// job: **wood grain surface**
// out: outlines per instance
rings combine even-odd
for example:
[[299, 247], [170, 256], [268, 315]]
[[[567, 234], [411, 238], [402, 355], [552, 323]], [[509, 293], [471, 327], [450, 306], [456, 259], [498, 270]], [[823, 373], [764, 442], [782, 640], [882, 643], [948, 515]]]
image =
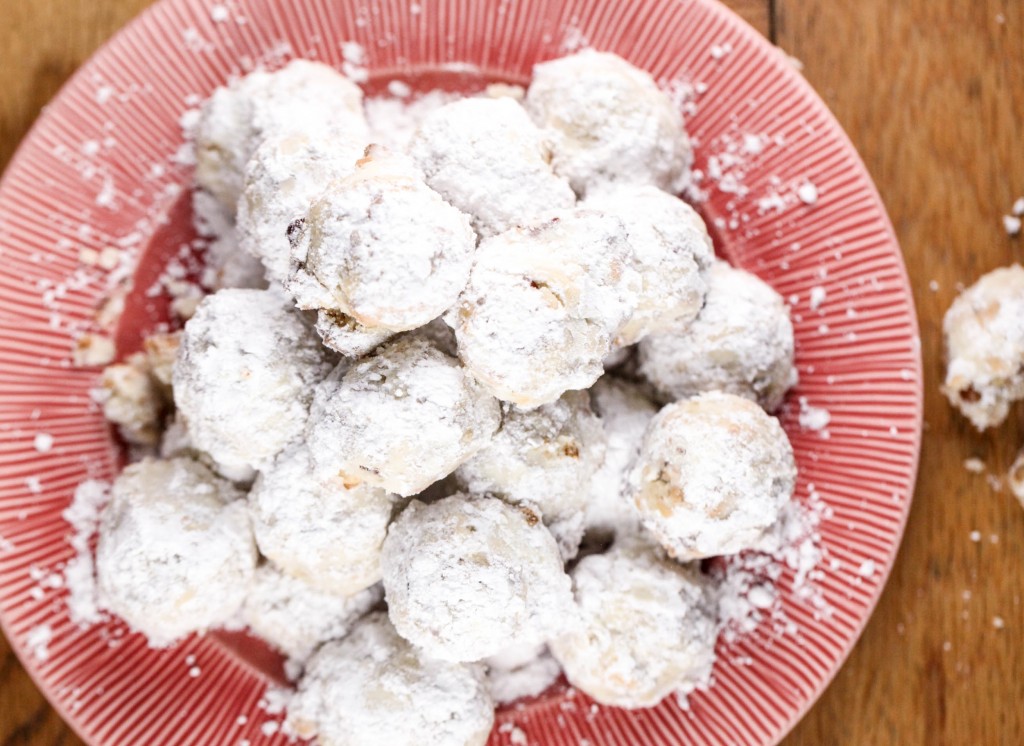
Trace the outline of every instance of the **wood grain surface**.
[[[1020, 410], [998, 431], [979, 435], [949, 409], [936, 388], [941, 374], [941, 317], [959, 288], [990, 269], [1021, 259], [1023, 243], [1006, 235], [1000, 218], [1024, 192], [1024, 1], [990, 0], [727, 0], [727, 4], [804, 64], [804, 74], [827, 101], [861, 153], [887, 205], [906, 255], [920, 318], [926, 377], [926, 420], [920, 478], [906, 538], [885, 594], [851, 657], [822, 698], [784, 742], [786, 746], [981, 746], [1024, 744], [1024, 510], [998, 482], [1024, 440]], [[2, 0], [0, 12], [0, 165], [4, 166], [43, 105], [91, 52], [144, 6], [148, 0]], [[46, 703], [0, 636], [0, 746], [49, 746], [81, 743]], [[970, 456], [983, 460], [989, 472], [976, 475], [963, 466]]]

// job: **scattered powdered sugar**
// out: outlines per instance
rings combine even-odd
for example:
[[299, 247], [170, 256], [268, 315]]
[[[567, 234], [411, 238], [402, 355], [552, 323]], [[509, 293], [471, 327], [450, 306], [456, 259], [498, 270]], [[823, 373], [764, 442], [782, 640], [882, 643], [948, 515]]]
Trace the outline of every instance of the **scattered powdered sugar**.
[[53, 629], [48, 625], [42, 624], [33, 627], [29, 630], [25, 640], [26, 644], [34, 658], [38, 661], [46, 661], [49, 657], [49, 645], [53, 639]]
[[[791, 500], [783, 509], [780, 520], [763, 541], [758, 551], [747, 552], [730, 558], [722, 569], [716, 569], [719, 624], [724, 641], [731, 643], [752, 633], [768, 620], [772, 634], [792, 636], [799, 635], [799, 629], [783, 610], [779, 582], [785, 572], [791, 572], [793, 576], [790, 588], [795, 600], [812, 606], [815, 619], [827, 618], [833, 612], [817, 583], [825, 574], [820, 568], [825, 555], [818, 528], [822, 519], [830, 515], [831, 511], [820, 498], [813, 485], [808, 485], [809, 497], [806, 501]], [[874, 572], [874, 567], [865, 563], [864, 568]]]
[[821, 432], [823, 437], [827, 436], [827, 428], [831, 421], [831, 414], [827, 408], [813, 406], [809, 404], [807, 397], [802, 396], [798, 398], [799, 404], [799, 424], [802, 429]]
[[808, 180], [799, 186], [797, 190], [797, 195], [801, 202], [807, 205], [812, 205], [817, 203], [819, 196], [819, 191], [817, 186]]
[[69, 540], [70, 545], [75, 551], [75, 556], [68, 561], [64, 569], [64, 584], [68, 590], [67, 603], [70, 620], [80, 627], [86, 627], [104, 619], [97, 602], [94, 558], [91, 549], [91, 540], [98, 529], [102, 511], [109, 499], [110, 483], [102, 481], [88, 479], [77, 487], [71, 504], [62, 514], [74, 530]]
[[827, 292], [825, 288], [821, 286], [815, 286], [811, 288], [809, 301], [811, 310], [817, 310], [824, 302], [827, 296]]
[[35, 434], [33, 441], [33, 445], [36, 451], [40, 453], [47, 453], [52, 450], [54, 443], [54, 438], [51, 434], [43, 432]]
[[964, 468], [971, 473], [980, 474], [985, 472], [987, 468], [985, 462], [980, 459], [972, 456], [971, 458], [965, 459], [963, 463]]

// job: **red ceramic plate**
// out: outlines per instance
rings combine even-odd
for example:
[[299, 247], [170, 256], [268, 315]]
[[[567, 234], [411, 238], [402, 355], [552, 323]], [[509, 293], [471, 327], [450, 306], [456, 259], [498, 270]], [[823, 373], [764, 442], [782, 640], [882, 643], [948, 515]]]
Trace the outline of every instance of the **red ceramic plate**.
[[[117, 338], [122, 354], [165, 316], [165, 302], [146, 293], [166, 260], [190, 240], [186, 166], [177, 163], [182, 115], [235, 72], [301, 55], [342, 66], [342, 41], [362, 44], [371, 89], [398, 77], [419, 86], [474, 87], [484, 80], [527, 81], [533, 64], [584, 44], [618, 53], [663, 81], [673, 81], [695, 142], [705, 199], [700, 206], [725, 256], [769, 281], [792, 302], [801, 380], [782, 416], [800, 466], [799, 499], [815, 491], [829, 508], [819, 530], [826, 558], [815, 571], [827, 615], [795, 596], [791, 571], [780, 578], [783, 610], [795, 628], [784, 634], [770, 621], [732, 645], [721, 641], [714, 685], [681, 709], [673, 698], [650, 710], [631, 712], [598, 706], [564, 686], [499, 714], [492, 743], [588, 744], [775, 744], [813, 703], [845, 659], [868, 618], [891, 568], [908, 511], [920, 445], [921, 385], [918, 330], [900, 251], [880, 200], [850, 141], [785, 56], [714, 0], [277, 0], [163, 0], [118, 35], [85, 66], [47, 109], [14, 159], [0, 189], [0, 622], [24, 664], [62, 716], [91, 744], [269, 744], [286, 742], [259, 704], [275, 662], [241, 636], [191, 638], [170, 651], [155, 651], [115, 622], [80, 631], [67, 617], [63, 591], [39, 580], [73, 556], [63, 513], [77, 484], [87, 477], [109, 478], [117, 471], [118, 449], [88, 394], [98, 371], [72, 367], [70, 352], [120, 278], [138, 272]], [[797, 397], [831, 412], [827, 434], [799, 427]]]

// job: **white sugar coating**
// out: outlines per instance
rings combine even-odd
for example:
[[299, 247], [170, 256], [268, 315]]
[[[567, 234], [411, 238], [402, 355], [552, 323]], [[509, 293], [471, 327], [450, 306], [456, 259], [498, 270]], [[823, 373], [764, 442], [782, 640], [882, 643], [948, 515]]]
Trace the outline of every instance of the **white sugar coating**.
[[481, 236], [486, 237], [525, 223], [552, 209], [568, 208], [575, 205], [576, 198], [567, 181], [552, 172], [550, 146], [544, 133], [534, 125], [521, 105], [511, 98], [467, 98], [446, 105], [427, 116], [420, 126], [410, 146], [410, 154], [424, 173], [428, 184], [455, 206], [472, 217], [474, 227]]
[[233, 229], [211, 240], [205, 251], [205, 267], [200, 281], [204, 287], [213, 291], [228, 288], [264, 289], [267, 285], [266, 277], [263, 264], [240, 247], [238, 235]]
[[616, 345], [631, 345], [650, 333], [684, 328], [701, 311], [707, 290], [704, 273], [714, 260], [714, 247], [703, 221], [694, 209], [680, 199], [651, 185], [620, 185], [599, 191], [585, 200], [584, 206], [605, 211], [620, 218], [626, 227], [635, 255], [634, 266], [642, 278], [642, 289], [636, 309], [618, 334]]
[[757, 401], [766, 411], [774, 411], [780, 405], [787, 390], [796, 383], [797, 375], [794, 365], [794, 334], [787, 307], [781, 296], [753, 274], [716, 261], [707, 274], [708, 288], [706, 304], [696, 319], [685, 328], [647, 336], [639, 344], [639, 370], [665, 401], [674, 401], [708, 391], [722, 391]]
[[256, 472], [251, 467], [244, 465], [228, 467], [218, 462], [207, 453], [196, 447], [189, 436], [188, 430], [180, 415], [176, 413], [165, 422], [158, 450], [160, 458], [167, 459], [185, 457], [198, 461], [212, 470], [218, 475], [240, 486], [248, 487], [256, 477]]
[[610, 352], [613, 336], [635, 308], [641, 279], [632, 266], [634, 257], [621, 220], [597, 211], [576, 209], [552, 213], [527, 227], [517, 228], [481, 241], [469, 283], [457, 306], [446, 317], [455, 330], [461, 358], [470, 371], [499, 398], [528, 408], [556, 400], [564, 391], [588, 388], [603, 372], [603, 358]]
[[205, 298], [185, 327], [173, 377], [175, 401], [185, 421], [193, 444], [230, 468], [245, 465], [257, 468], [270, 460], [303, 431], [315, 385], [330, 368], [318, 337], [284, 297], [272, 290], [225, 289]]
[[189, 633], [204, 631], [228, 621], [241, 607], [254, 572], [257, 556], [242, 493], [198, 463], [184, 458], [165, 461], [147, 459], [126, 468], [113, 484], [110, 503], [102, 515], [96, 559], [100, 605], [123, 618], [134, 629], [145, 634], [153, 647], [165, 646]]
[[639, 516], [625, 495], [627, 473], [640, 448], [646, 428], [658, 409], [635, 384], [605, 375], [599, 380], [590, 391], [594, 411], [598, 414], [606, 436], [606, 454], [601, 468], [594, 472], [590, 481], [585, 513], [585, 526], [589, 536], [593, 532], [594, 538], [605, 539], [635, 533], [639, 528]]
[[358, 358], [368, 353], [397, 334], [390, 330], [364, 326], [351, 317], [337, 311], [320, 309], [317, 313], [315, 328], [325, 345], [347, 358]]
[[312, 466], [308, 451], [304, 445], [298, 445], [281, 455], [270, 468], [260, 473], [249, 494], [249, 507], [256, 542], [262, 554], [288, 573], [325, 592], [341, 595], [351, 595], [372, 585], [380, 579], [380, 552], [393, 511], [393, 497], [382, 490], [369, 485], [349, 482], [338, 476], [317, 474]]
[[384, 613], [374, 613], [363, 618], [346, 638], [323, 645], [310, 659], [296, 695], [289, 704], [287, 725], [302, 738], [316, 737], [319, 746], [349, 746], [383, 744], [390, 746], [484, 746], [494, 723], [493, 703], [487, 692], [482, 666], [448, 662], [430, 658], [398, 636]]
[[317, 136], [331, 130], [347, 131], [356, 139], [366, 139], [367, 131], [362, 112], [362, 92], [356, 85], [328, 66], [307, 60], [294, 60], [276, 72], [256, 71], [216, 90], [203, 106], [195, 135], [196, 162], [195, 182], [212, 195], [232, 214], [243, 189], [243, 176], [246, 164], [265, 137], [286, 132], [294, 132]]
[[583, 533], [583, 517], [590, 477], [603, 464], [606, 436], [600, 421], [592, 412], [588, 392], [570, 391], [554, 402], [529, 410], [505, 404], [501, 428], [484, 448], [457, 470], [456, 475], [467, 491], [476, 494], [493, 494], [513, 503], [524, 503], [538, 508], [544, 523], [556, 538], [563, 557], [568, 559], [576, 555]]
[[395, 97], [373, 97], [365, 99], [364, 108], [370, 132], [370, 142], [381, 144], [395, 151], [406, 152], [414, 134], [422, 121], [432, 112], [452, 101], [460, 99], [459, 94], [440, 90], [432, 90], [409, 100]]
[[582, 196], [596, 186], [610, 182], [653, 185], [666, 191], [679, 192], [685, 184], [692, 155], [680, 112], [667, 94], [659, 89], [649, 74], [636, 68], [614, 54], [586, 50], [576, 54], [536, 65], [524, 104], [539, 126], [552, 130], [553, 171], [567, 178], [575, 191]]
[[488, 688], [492, 697], [497, 704], [506, 704], [522, 698], [538, 696], [551, 686], [557, 679], [562, 669], [544, 644], [527, 644], [514, 646], [486, 659]]
[[945, 314], [943, 328], [947, 365], [943, 391], [952, 404], [980, 430], [1003, 423], [1008, 413], [1010, 404], [1024, 396], [1024, 268], [1015, 264], [988, 273], [959, 295]]
[[549, 642], [553, 655], [561, 664], [570, 683], [602, 704], [631, 708], [653, 706], [673, 691], [691, 691], [708, 685], [715, 657], [716, 631], [712, 600], [706, 583], [696, 568], [683, 566], [659, 557], [653, 548], [639, 541], [617, 542], [607, 553], [586, 556], [572, 571], [577, 617], [569, 630]]
[[160, 425], [168, 404], [158, 383], [152, 375], [149, 363], [144, 354], [137, 353], [128, 357], [124, 362], [107, 366], [103, 371], [98, 388], [92, 393], [93, 397], [102, 407], [105, 419], [116, 425], [121, 436], [130, 444], [149, 446], [155, 445], [160, 439]]
[[315, 408], [307, 430], [307, 440], [315, 465], [322, 471], [339, 476], [348, 483], [375, 485], [403, 496], [414, 495], [450, 473], [485, 446], [500, 425], [500, 404], [453, 358], [419, 335], [407, 335], [382, 345], [373, 354], [353, 364], [320, 407]]
[[373, 586], [350, 596], [319, 590], [269, 564], [265, 564], [257, 569], [242, 608], [242, 620], [253, 632], [296, 661], [302, 662], [322, 643], [343, 637], [359, 619], [381, 600], [383, 594], [380, 586]]
[[287, 131], [266, 137], [245, 166], [243, 191], [238, 203], [237, 221], [238, 241], [243, 250], [263, 263], [269, 279], [281, 283], [288, 279], [290, 264], [289, 226], [296, 220], [304, 217], [312, 203], [331, 182], [346, 177], [354, 171], [356, 161], [363, 156], [367, 143], [342, 131], [313, 136]]
[[638, 458], [629, 472], [629, 494], [640, 514], [642, 523], [673, 557], [682, 561], [734, 553], [753, 547], [776, 521], [795, 488], [796, 470], [792, 447], [779, 422], [746, 398], [713, 391], [665, 406], [649, 423]]
[[445, 660], [474, 661], [493, 655], [512, 645], [543, 642], [562, 623], [571, 603], [570, 587], [555, 541], [534, 510], [524, 505], [514, 506], [494, 497], [473, 497], [458, 493], [428, 505], [414, 499], [390, 527], [382, 556], [383, 581], [391, 620], [401, 635], [432, 657]]
[[301, 308], [323, 308], [339, 311], [370, 327], [382, 327], [398, 331], [413, 329], [437, 317], [456, 301], [468, 279], [477, 240], [467, 216], [448, 203], [424, 182], [422, 174], [407, 157], [373, 144], [357, 164], [354, 174], [334, 182], [315, 200], [303, 222], [295, 224], [293, 234], [292, 273], [288, 285]]
[[90, 547], [90, 541], [99, 528], [102, 512], [109, 500], [111, 484], [96, 480], [86, 480], [77, 486], [71, 503], [61, 514], [74, 531], [68, 542], [76, 554], [64, 566], [64, 586], [69, 590], [66, 602], [70, 620], [81, 628], [103, 620], [97, 597], [95, 559]]

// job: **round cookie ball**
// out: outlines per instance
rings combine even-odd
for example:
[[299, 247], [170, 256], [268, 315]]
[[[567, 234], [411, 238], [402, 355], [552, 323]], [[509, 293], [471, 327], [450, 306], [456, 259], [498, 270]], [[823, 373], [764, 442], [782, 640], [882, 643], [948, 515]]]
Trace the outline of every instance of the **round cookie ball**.
[[614, 335], [636, 306], [640, 283], [622, 221], [595, 210], [574, 210], [553, 213], [526, 227], [512, 229], [481, 242], [470, 280], [457, 306], [446, 317], [455, 329], [460, 357], [476, 378], [499, 398], [523, 407], [533, 407], [554, 401], [565, 391], [588, 388], [603, 372], [603, 359], [610, 351]]
[[336, 311], [320, 309], [317, 314], [315, 328], [325, 345], [346, 358], [359, 358], [372, 351], [381, 344], [394, 337], [397, 333], [390, 330], [364, 326], [351, 317]]
[[289, 706], [287, 723], [302, 738], [316, 737], [320, 746], [424, 746], [484, 746], [494, 723], [493, 703], [487, 693], [482, 666], [441, 661], [427, 657], [397, 634], [383, 612], [365, 616], [344, 639], [328, 643], [319, 649], [309, 661], [298, 691]]
[[704, 274], [714, 259], [714, 248], [703, 221], [696, 211], [680, 199], [651, 185], [620, 185], [599, 191], [585, 200], [584, 206], [604, 211], [620, 218], [625, 225], [635, 256], [634, 266], [643, 281], [637, 308], [619, 331], [615, 342], [617, 346], [631, 345], [650, 333], [685, 328], [699, 313], [704, 303], [707, 287]]
[[181, 458], [163, 461], [150, 459], [128, 466], [114, 482], [110, 501], [101, 518], [96, 558], [97, 582], [101, 605], [124, 619], [132, 628], [144, 634], [153, 647], [163, 647], [188, 634], [203, 631], [227, 622], [241, 607], [254, 573], [257, 557], [242, 495], [235, 487], [195, 461]]
[[715, 658], [716, 627], [710, 590], [698, 571], [658, 557], [654, 550], [640, 542], [617, 542], [607, 553], [587, 556], [571, 571], [577, 609], [575, 622], [568, 631], [549, 642], [553, 655], [562, 666], [570, 683], [602, 704], [628, 708], [651, 707], [676, 690], [686, 692], [708, 685]]
[[382, 558], [383, 579], [390, 617], [399, 633], [434, 659], [475, 662], [513, 645], [542, 642], [561, 622], [570, 602], [569, 584], [556, 543], [535, 512], [527, 506], [512, 506], [494, 497], [472, 497], [458, 493], [433, 503], [411, 502], [389, 529]]
[[373, 354], [354, 363], [331, 394], [324, 397], [323, 407], [315, 407], [307, 431], [307, 442], [315, 464], [321, 472], [335, 474], [347, 483], [376, 486], [403, 496], [414, 495], [450, 473], [486, 445], [500, 424], [500, 404], [455, 360], [426, 339], [416, 335], [406, 335], [380, 346]]
[[660, 90], [650, 76], [614, 54], [587, 50], [536, 65], [524, 105], [539, 126], [552, 132], [552, 166], [556, 174], [566, 177], [575, 191], [582, 196], [596, 186], [611, 183], [650, 184], [667, 191], [679, 192], [685, 185], [692, 154], [680, 112], [666, 93]]
[[736, 553], [754, 547], [779, 518], [780, 511], [793, 494], [797, 474], [792, 447], [780, 424], [750, 400], [714, 391], [665, 406], [649, 423], [638, 457], [630, 471], [628, 495], [639, 512], [643, 526], [679, 561]]
[[327, 65], [305, 60], [295, 60], [275, 72], [256, 71], [217, 89], [203, 105], [195, 133], [196, 165], [195, 177], [197, 185], [214, 196], [229, 213], [233, 214], [242, 191], [245, 166], [265, 137], [286, 132], [301, 133], [316, 137], [332, 130], [347, 132], [356, 140], [366, 140], [367, 129], [362, 110], [362, 93], [359, 87]]
[[1024, 268], [1017, 264], [987, 273], [959, 295], [942, 320], [947, 368], [942, 389], [950, 402], [980, 430], [998, 425], [1005, 420], [1011, 403], [1024, 397]]
[[315, 472], [307, 447], [301, 444], [282, 454], [271, 467], [260, 473], [249, 495], [249, 504], [255, 538], [261, 553], [287, 572], [322, 592], [342, 596], [352, 595], [379, 581], [381, 549], [393, 511], [395, 498], [381, 489], [365, 483], [355, 483], [335, 474]]
[[639, 518], [626, 495], [626, 476], [638, 452], [648, 425], [658, 409], [637, 385], [606, 375], [599, 380], [590, 391], [593, 409], [598, 416], [605, 434], [606, 448], [604, 461], [599, 469], [594, 471], [588, 485], [584, 523], [588, 540], [605, 541], [617, 536], [636, 533], [639, 529]]
[[573, 207], [577, 198], [566, 181], [551, 171], [549, 144], [543, 132], [536, 127], [520, 104], [510, 98], [466, 98], [448, 104], [429, 114], [420, 125], [410, 147], [410, 154], [424, 173], [428, 184], [455, 206], [472, 217], [474, 227], [480, 235], [486, 237], [526, 223], [550, 210]]
[[638, 353], [640, 374], [653, 385], [664, 402], [682, 399], [707, 391], [721, 391], [754, 400], [768, 412], [779, 408], [787, 390], [796, 383], [797, 373], [794, 364], [794, 334], [787, 307], [781, 296], [756, 276], [717, 261], [707, 273], [708, 289], [706, 305], [693, 322], [674, 331], [649, 335], [640, 342]]
[[315, 386], [330, 369], [330, 363], [318, 337], [282, 294], [273, 291], [226, 289], [206, 297], [185, 326], [173, 373], [174, 399], [194, 445], [228, 468], [248, 466], [260, 469], [303, 432]]
[[303, 221], [293, 224], [292, 274], [288, 285], [300, 307], [335, 310], [352, 317], [365, 326], [401, 331], [419, 328], [444, 312], [457, 300], [468, 279], [477, 242], [468, 217], [427, 186], [419, 169], [405, 156], [375, 145], [369, 147], [352, 175], [334, 182], [314, 201]]
[[526, 503], [539, 509], [544, 522], [558, 542], [563, 558], [575, 557], [583, 534], [583, 515], [590, 478], [603, 462], [606, 437], [600, 422], [591, 410], [589, 394], [572, 390], [554, 402], [531, 410], [524, 410], [512, 405], [504, 405], [502, 427], [487, 445], [455, 473], [468, 491], [475, 494], [494, 494], [514, 503]]
[[245, 166], [243, 192], [238, 202], [237, 223], [238, 243], [243, 250], [263, 263], [268, 279], [283, 284], [289, 277], [291, 246], [288, 235], [290, 225], [296, 220], [304, 217], [313, 202], [331, 182], [346, 177], [354, 171], [356, 162], [364, 155], [366, 143], [338, 131], [322, 136], [286, 131], [266, 137]]
[[319, 590], [267, 563], [257, 569], [242, 608], [241, 618], [251, 631], [297, 662], [305, 661], [317, 646], [325, 642], [343, 637], [353, 625], [383, 598], [381, 586], [373, 586], [349, 596]]

